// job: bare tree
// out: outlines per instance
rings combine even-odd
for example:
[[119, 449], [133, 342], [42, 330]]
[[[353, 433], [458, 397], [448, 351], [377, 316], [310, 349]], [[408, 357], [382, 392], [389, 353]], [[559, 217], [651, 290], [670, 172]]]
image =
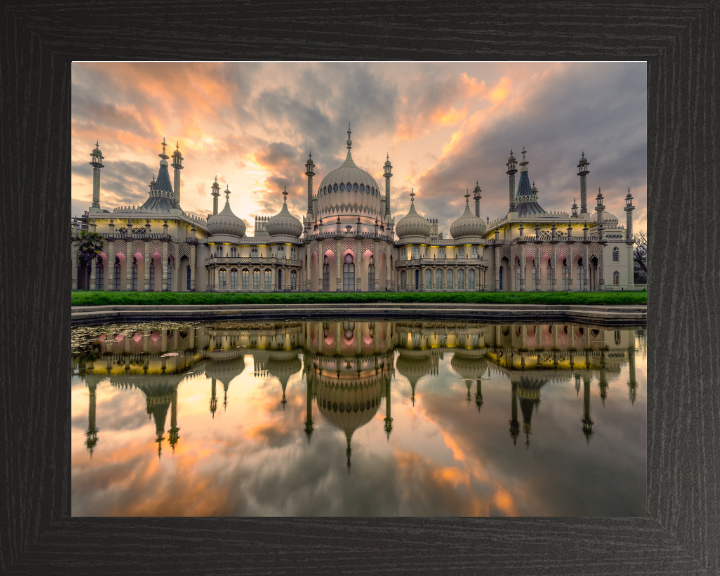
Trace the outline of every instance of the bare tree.
[[633, 251], [633, 259], [638, 269], [636, 273], [638, 279], [647, 277], [647, 237], [644, 232], [640, 232], [635, 235], [635, 247]]

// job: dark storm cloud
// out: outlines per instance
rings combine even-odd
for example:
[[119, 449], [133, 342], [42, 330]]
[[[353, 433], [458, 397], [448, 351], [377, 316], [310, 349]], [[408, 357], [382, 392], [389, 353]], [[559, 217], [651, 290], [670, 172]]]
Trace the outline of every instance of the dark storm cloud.
[[[590, 175], [588, 179], [588, 206], [594, 206], [598, 186], [602, 186], [607, 206], [620, 206], [628, 186], [644, 186], [646, 182], [646, 77], [644, 64], [598, 64], [589, 69], [585, 65], [571, 64], [538, 80], [536, 89], [507, 113], [487, 118], [448, 155], [426, 173], [419, 181], [422, 191], [420, 205], [426, 214], [438, 215], [447, 231], [452, 220], [460, 215], [464, 204], [463, 193], [479, 180], [483, 193], [481, 213], [494, 219], [507, 213], [508, 195], [506, 164], [511, 147], [519, 161], [523, 145], [528, 149], [529, 175], [539, 188], [539, 203], [547, 210], [568, 210], [575, 196], [579, 204], [579, 179], [576, 167], [583, 149], [590, 162]], [[447, 204], [448, 196], [455, 200], [452, 207]]]
[[[140, 205], [148, 199], [149, 183], [154, 173], [157, 178], [158, 166], [150, 166], [141, 162], [116, 160], [106, 166], [101, 173], [100, 200], [102, 206], [123, 206]], [[75, 175], [92, 180], [92, 168], [86, 162], [77, 162], [72, 164], [71, 171]]]

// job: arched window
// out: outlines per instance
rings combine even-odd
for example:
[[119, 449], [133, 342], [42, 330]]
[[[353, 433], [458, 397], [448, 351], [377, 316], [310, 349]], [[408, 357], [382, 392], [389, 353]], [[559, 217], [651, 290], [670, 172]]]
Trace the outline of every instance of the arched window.
[[291, 290], [296, 290], [297, 288], [297, 271], [293, 270], [292, 272], [291, 270]]
[[258, 291], [261, 289], [261, 281], [260, 270], [256, 269], [253, 272], [253, 290]]
[[432, 271], [428, 269], [426, 269], [425, 274], [425, 289], [427, 290], [431, 290], [432, 288]]
[[503, 268], [502, 265], [499, 269], [499, 290], [503, 290]]
[[330, 291], [330, 270], [329, 259], [327, 255], [325, 255], [323, 261], [323, 291]]
[[137, 291], [138, 273], [138, 269], [136, 257], [133, 257], [132, 264], [132, 291]]
[[167, 275], [167, 291], [171, 291], [172, 289], [172, 260], [169, 256], [168, 258]]
[[437, 270], [435, 276], [436, 276], [435, 287], [437, 289], [443, 289], [443, 274], [442, 270]]
[[375, 284], [375, 269], [374, 256], [371, 256], [369, 261], [368, 270], [368, 291], [373, 291]]
[[186, 291], [191, 291], [192, 287], [191, 289], [192, 283], [191, 284], [192, 277], [191, 267], [189, 264], [186, 268]]
[[277, 258], [280, 259], [285, 259], [285, 247], [283, 246], [278, 246], [277, 253]]
[[343, 291], [350, 292], [355, 290], [355, 268], [353, 256], [351, 254], [347, 254], [344, 258], [343, 273]]
[[291, 247], [291, 256], [290, 256], [293, 260], [297, 259], [297, 251], [295, 246]]
[[440, 248], [439, 250], [439, 254], [438, 258], [443, 259], [447, 258], [446, 257], [446, 249], [444, 248]]
[[95, 290], [103, 290], [104, 280], [104, 268], [103, 261], [100, 256], [97, 260], [96, 271], [96, 281]]
[[615, 271], [613, 274], [613, 285], [619, 285], [619, 272]]
[[612, 258], [613, 262], [618, 262], [619, 260], [619, 249], [616, 247], [614, 247], [612, 253]]
[[222, 267], [219, 271], [219, 289], [222, 290], [226, 290], [227, 286], [226, 284], [227, 280], [227, 273], [225, 269], [223, 268]]
[[475, 270], [471, 268], [468, 272], [468, 287], [471, 291], [475, 289]]
[[453, 270], [448, 270], [446, 274], [447, 276], [447, 285], [448, 289], [453, 290], [454, 290], [454, 275]]
[[567, 292], [568, 288], [568, 271], [567, 260], [563, 258], [562, 275], [562, 290]]
[[233, 246], [233, 247], [230, 248], [230, 254], [233, 258], [237, 257], [237, 248]]
[[580, 291], [584, 289], [585, 267], [584, 267], [582, 258], [578, 259], [577, 282], [577, 290]]
[[242, 272], [242, 290], [244, 291], [248, 291], [249, 289], [249, 270], [247, 269], [243, 269]]
[[460, 247], [458, 250], [458, 257], [461, 258], [465, 258], [465, 249], [464, 247]]
[[465, 273], [463, 269], [458, 270], [458, 289], [460, 290], [464, 290], [465, 288]]
[[151, 259], [150, 265], [149, 286], [149, 291], [154, 291], [155, 279], [155, 268], [154, 263]]
[[479, 250], [477, 246], [472, 246], [472, 258], [478, 258], [479, 256]]
[[222, 245], [217, 245], [216, 248], [216, 257], [222, 257], [223, 255], [223, 249]]
[[283, 286], [282, 279], [282, 270], [278, 268], [277, 273], [277, 290], [282, 290]]
[[233, 291], [237, 291], [238, 279], [238, 273], [237, 269], [232, 269], [230, 273], [230, 289]]
[[414, 276], [415, 278], [415, 283], [414, 281], [415, 286], [415, 290], [419, 290], [419, 270], [415, 270]]
[[271, 290], [272, 286], [272, 279], [271, 270], [267, 269], [265, 271], [265, 280], [264, 282], [265, 290]]
[[402, 271], [401, 272], [401, 288], [402, 290], [406, 290], [407, 278], [406, 271], [404, 270]]
[[546, 286], [546, 290], [548, 291], [552, 290], [553, 272], [552, 265], [550, 261], [548, 261], [547, 270]]
[[532, 273], [531, 271], [532, 277], [532, 287], [534, 290], [539, 288], [538, 283], [539, 285], [539, 279], [537, 275], [537, 270], [535, 262], [533, 260]]
[[114, 291], [121, 291], [121, 266], [120, 261], [117, 255], [114, 262]]
[[254, 247], [254, 248], [251, 249], [251, 257], [254, 258], [258, 257], [258, 249]]
[[418, 246], [414, 246], [412, 252], [412, 258], [415, 259], [419, 259], [420, 257], [420, 249]]

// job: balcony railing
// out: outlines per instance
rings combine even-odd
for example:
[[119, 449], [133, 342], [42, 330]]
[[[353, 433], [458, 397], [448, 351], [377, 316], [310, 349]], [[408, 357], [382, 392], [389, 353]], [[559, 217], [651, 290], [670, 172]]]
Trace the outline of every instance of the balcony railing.
[[206, 265], [212, 264], [217, 265], [271, 265], [294, 266], [300, 266], [302, 261], [295, 259], [290, 259], [271, 257], [230, 257], [226, 256], [220, 257], [210, 256], [205, 258]]
[[483, 257], [479, 258], [416, 258], [408, 260], [398, 260], [396, 263], [398, 267], [411, 266], [468, 266], [487, 265], [487, 260]]

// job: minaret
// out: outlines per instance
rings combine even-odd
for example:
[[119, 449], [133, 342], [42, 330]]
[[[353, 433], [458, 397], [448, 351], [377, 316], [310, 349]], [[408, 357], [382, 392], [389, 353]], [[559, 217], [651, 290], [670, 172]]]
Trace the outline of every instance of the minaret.
[[384, 173], [383, 175], [386, 180], [386, 187], [385, 210], [385, 215], [389, 218], [391, 214], [390, 189], [390, 179], [392, 176], [392, 166], [389, 160], [389, 154], [387, 154], [387, 158], [384, 167]]
[[628, 187], [628, 193], [626, 197], [626, 205], [624, 209], [626, 212], [627, 217], [626, 222], [626, 241], [628, 248], [628, 284], [634, 287], [634, 266], [633, 245], [634, 245], [633, 232], [632, 211], [635, 209], [632, 203], [633, 198]]
[[309, 371], [306, 377], [307, 389], [307, 412], [305, 426], [305, 432], [307, 436], [309, 444], [313, 431], [312, 404], [312, 383], [310, 379]]
[[177, 426], [177, 386], [173, 390], [171, 402], [171, 427], [169, 431], [169, 443], [174, 453], [176, 443], [177, 444], [179, 437], [178, 433], [179, 429]]
[[212, 377], [211, 382], [211, 393], [210, 410], [213, 420], [217, 407], [216, 384], [216, 379]]
[[388, 442], [392, 428], [392, 423], [393, 419], [391, 416], [391, 379], [388, 377], [386, 380], [385, 403], [386, 403], [386, 416], [384, 420], [385, 424], [384, 428], [387, 436]]
[[217, 175], [215, 181], [212, 185], [212, 190], [211, 194], [213, 197], [213, 215], [218, 215], [218, 198], [220, 194], [219, 189], [220, 189], [219, 185], [217, 181]]
[[593, 433], [593, 422], [590, 417], [590, 377], [586, 376], [583, 377], [584, 383], [584, 409], [582, 422], [583, 424], [583, 433], [585, 434], [587, 443], [589, 443], [590, 437]]
[[102, 162], [104, 158], [99, 148], [99, 142], [96, 140], [96, 148], [92, 151], [91, 156], [92, 160], [90, 164], [93, 168], [93, 198], [92, 207], [99, 209], [100, 207], [100, 171], [104, 166]]
[[174, 169], [174, 191], [175, 195], [174, 202], [174, 207], [180, 210], [180, 172], [183, 168], [182, 164], [183, 158], [179, 149], [179, 141], [176, 144], [176, 149], [173, 153], [172, 157], [173, 161], [171, 165]]
[[574, 198], [573, 204], [571, 208], [571, 217], [574, 218], [578, 218], [578, 207]]
[[512, 417], [510, 421], [510, 433], [513, 440], [514, 445], [516, 445], [516, 441], [519, 434], [519, 422], [517, 418], [517, 383], [512, 382], [512, 396], [511, 413]]
[[597, 222], [600, 227], [603, 223], [603, 213], [604, 209], [603, 200], [604, 198], [601, 192], [601, 188], [599, 188], [598, 194], [596, 198], [597, 202], [596, 210], [597, 212]]
[[86, 445], [91, 457], [98, 440], [98, 429], [96, 426], [96, 389], [97, 385], [96, 383], [90, 384], [88, 382], [89, 396], [89, 415]]
[[636, 399], [637, 389], [637, 385], [635, 367], [635, 353], [634, 334], [632, 338], [632, 346], [629, 351], [629, 379], [628, 383], [629, 391], [629, 395], [632, 405]]
[[583, 150], [581, 159], [577, 167], [579, 170], [578, 175], [580, 176], [581, 192], [581, 209], [580, 213], [583, 214], [587, 213], [587, 174], [590, 174], [588, 169], [589, 163], [585, 156]]
[[308, 197], [307, 218], [308, 222], [314, 221], [312, 201], [313, 186], [314, 166], [314, 162], [313, 162], [311, 153], [310, 151], [309, 158], [306, 163], [306, 175], [308, 179]]
[[476, 188], [475, 186], [473, 197], [475, 201], [475, 216], [479, 218], [480, 216], [480, 208], [481, 190], [479, 186], [479, 181], [476, 181]]
[[516, 209], [515, 196], [515, 175], [517, 172], [516, 158], [515, 158], [511, 149], [511, 154], [508, 161], [506, 165], [508, 169], [506, 173], [509, 175], [509, 211], [514, 213]]

